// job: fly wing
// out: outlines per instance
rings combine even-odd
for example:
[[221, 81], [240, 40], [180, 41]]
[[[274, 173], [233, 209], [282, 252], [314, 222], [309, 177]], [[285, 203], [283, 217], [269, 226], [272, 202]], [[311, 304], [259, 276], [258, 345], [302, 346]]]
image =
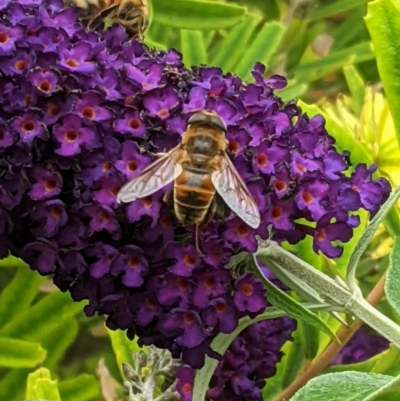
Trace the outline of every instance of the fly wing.
[[225, 154], [221, 159], [221, 170], [212, 173], [212, 181], [218, 193], [223, 199], [231, 210], [247, 224], [253, 228], [258, 228], [260, 224], [260, 216], [258, 208], [246, 185], [241, 178], [227, 154]]
[[140, 174], [130, 181], [125, 184], [119, 191], [117, 197], [117, 201], [126, 203], [131, 202], [137, 199], [145, 197], [154, 193], [177, 178], [182, 172], [182, 167], [177, 162], [181, 156], [183, 151], [179, 146], [177, 146], [169, 152], [143, 170]]

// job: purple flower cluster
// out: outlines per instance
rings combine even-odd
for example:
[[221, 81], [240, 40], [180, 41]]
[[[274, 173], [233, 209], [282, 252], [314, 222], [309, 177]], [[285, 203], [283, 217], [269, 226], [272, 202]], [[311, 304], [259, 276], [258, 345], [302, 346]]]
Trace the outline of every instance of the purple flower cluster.
[[356, 333], [349, 342], [350, 343], [346, 344], [333, 361], [332, 364], [349, 364], [362, 362], [388, 349], [390, 343], [385, 338], [374, 332], [369, 327], [364, 325]]
[[[70, 291], [75, 300], [88, 299], [87, 314], [107, 314], [107, 326], [113, 329], [126, 329], [130, 337], [139, 336], [141, 343], [166, 348], [194, 369], [203, 366], [205, 353], [214, 356], [209, 344], [218, 333], [231, 333], [242, 316], [255, 316], [266, 308], [265, 289], [249, 272], [235, 280], [223, 266], [237, 250], [256, 251], [256, 233], [265, 239], [268, 225], [273, 225], [276, 238], [294, 243], [310, 234], [314, 239], [314, 249], [332, 257], [341, 256], [341, 248], [332, 246], [333, 240], [348, 241], [358, 220], [352, 213], [361, 207], [374, 214], [391, 190], [385, 179], [371, 180], [374, 169], [359, 165], [351, 176], [345, 175], [349, 155], [337, 153], [319, 115], [309, 119], [294, 103], [284, 104], [272, 91], [285, 85], [284, 79], [278, 76], [265, 80], [263, 66], [257, 64], [253, 72], [255, 83], [246, 83], [231, 74], [223, 75], [220, 69], [203, 67], [186, 70], [177, 51], [157, 52], [134, 40], [129, 40], [123, 28], [115, 26], [103, 33], [86, 32], [72, 9], [64, 9], [61, 0], [26, 0], [22, 2], [0, 0], [0, 258], [11, 252], [23, 259], [43, 275], [53, 274], [55, 283], [64, 291]], [[256, 200], [264, 223], [255, 231], [234, 216], [223, 222], [213, 221], [200, 235], [204, 258], [200, 258], [194, 247], [193, 228], [180, 227], [168, 206], [161, 202], [166, 189], [123, 206], [117, 204], [116, 197], [121, 186], [151, 163], [153, 153], [166, 151], [177, 145], [191, 115], [202, 110], [214, 110], [227, 123], [230, 154], [234, 164]], [[283, 323], [266, 322], [254, 325], [254, 333], [234, 343], [229, 361], [224, 359], [214, 384], [219, 387], [226, 378], [221, 372], [229, 365], [240, 383], [228, 390], [239, 396], [271, 373], [272, 368], [264, 369], [267, 357], [276, 361], [279, 347], [257, 338]], [[253, 350], [252, 341], [266, 345]], [[233, 354], [242, 355], [243, 361], [236, 360]], [[310, 224], [299, 224], [299, 219], [307, 220]], [[222, 393], [214, 399], [224, 399]]]

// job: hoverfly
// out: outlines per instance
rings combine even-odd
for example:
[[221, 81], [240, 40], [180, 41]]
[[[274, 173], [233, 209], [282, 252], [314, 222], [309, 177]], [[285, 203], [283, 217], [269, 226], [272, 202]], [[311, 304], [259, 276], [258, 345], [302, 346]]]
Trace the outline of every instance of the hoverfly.
[[260, 224], [260, 215], [256, 204], [246, 185], [243, 181], [226, 153], [228, 142], [225, 135], [227, 129], [225, 123], [217, 114], [203, 111], [195, 114], [189, 119], [186, 131], [183, 134], [180, 144], [167, 153], [157, 154], [161, 157], [145, 169], [136, 177], [121, 188], [117, 196], [118, 202], [130, 202], [151, 195], [166, 185], [174, 181], [173, 189], [164, 195], [164, 202], [173, 204], [176, 217], [186, 226], [196, 225], [195, 241], [197, 252], [202, 255], [199, 246], [199, 226], [206, 226], [216, 213], [223, 203], [247, 224], [253, 228], [258, 228]]
[[128, 34], [131, 37], [142, 39], [143, 33], [148, 24], [148, 16], [149, 12], [147, 0], [63, 0], [66, 5], [78, 8], [78, 14], [81, 20], [88, 20], [87, 28], [90, 30], [95, 30], [102, 26], [106, 19], [114, 23], [119, 24], [125, 27]]

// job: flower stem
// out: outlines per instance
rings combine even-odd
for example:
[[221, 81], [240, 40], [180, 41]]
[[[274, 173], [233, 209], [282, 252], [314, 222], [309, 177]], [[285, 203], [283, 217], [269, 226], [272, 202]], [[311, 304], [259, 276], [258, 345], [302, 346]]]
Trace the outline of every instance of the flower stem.
[[[310, 380], [322, 372], [332, 361], [340, 351], [350, 340], [362, 325], [363, 321], [361, 319], [357, 319], [351, 327], [342, 326], [337, 334], [340, 344], [332, 341], [330, 343], [325, 349], [296, 379], [292, 384], [281, 392], [273, 401], [287, 401], [302, 387]], [[365, 300], [372, 306], [377, 305], [384, 295], [385, 276], [384, 274]]]

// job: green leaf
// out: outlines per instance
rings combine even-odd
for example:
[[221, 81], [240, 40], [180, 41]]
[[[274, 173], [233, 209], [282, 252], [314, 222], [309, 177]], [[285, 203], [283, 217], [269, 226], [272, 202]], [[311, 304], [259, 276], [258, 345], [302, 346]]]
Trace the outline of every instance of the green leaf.
[[247, 13], [247, 8], [227, 3], [219, 3], [214, 1], [198, 0], [176, 0], [172, 1], [158, 0], [152, 0], [153, 11], [153, 21], [171, 27], [185, 29], [207, 30], [214, 29], [221, 29], [233, 26], [243, 21]]
[[339, 13], [343, 13], [357, 7], [362, 5], [368, 2], [369, 0], [341, 0], [327, 3], [330, 4], [320, 8], [316, 11], [311, 14], [310, 16], [311, 22], [316, 20], [325, 18]]
[[94, 376], [86, 374], [82, 374], [66, 381], [59, 382], [59, 389], [62, 401], [85, 401], [90, 400], [94, 398], [97, 399], [99, 392], [99, 383]]
[[0, 337], [0, 366], [11, 367], [9, 368], [33, 367], [44, 360], [46, 356], [46, 350], [42, 348], [40, 344], [16, 339]]
[[73, 301], [68, 293], [63, 293], [57, 291], [46, 296], [35, 304], [29, 309], [22, 313], [17, 315], [14, 319], [0, 330], [0, 336], [9, 337], [13, 337], [35, 341], [39, 339], [59, 325], [64, 321], [80, 312], [83, 308], [84, 303], [78, 303]]
[[[365, 397], [363, 401], [373, 401], [390, 392], [400, 390], [400, 376], [393, 379], [385, 385], [377, 389], [366, 397]], [[387, 401], [388, 399], [385, 397], [384, 399]], [[397, 393], [397, 397], [399, 396]]]
[[[17, 315], [22, 313], [27, 310], [38, 293], [40, 284], [44, 281], [44, 278], [35, 272], [34, 272], [27, 266], [20, 266], [17, 270], [12, 280], [2, 292], [0, 295], [0, 327], [4, 327], [5, 324], [11, 322]], [[21, 292], [23, 289], [23, 296], [21, 296]]]
[[234, 72], [245, 80], [250, 80], [252, 76], [251, 71], [255, 63], [258, 61], [266, 65], [268, 65], [272, 57], [278, 48], [284, 33], [284, 27], [280, 24], [274, 21], [265, 24], [247, 49], [237, 66], [235, 67]]
[[378, 212], [371, 221], [367, 228], [362, 235], [359, 240], [351, 256], [348, 267], [347, 274], [347, 283], [352, 290], [358, 288], [356, 283], [355, 276], [357, 265], [361, 257], [368, 245], [376, 230], [379, 225], [396, 202], [400, 195], [400, 185], [390, 196], [386, 202], [382, 205]]
[[334, 71], [341, 69], [345, 66], [354, 64], [374, 59], [374, 55], [372, 51], [370, 42], [363, 42], [347, 48], [345, 49], [332, 52], [328, 55], [317, 60], [302, 63], [296, 68], [295, 77], [298, 82], [313, 82]]
[[[124, 378], [122, 367], [122, 363], [132, 364], [132, 353], [139, 350], [140, 348], [137, 343], [136, 337], [133, 341], [128, 339], [125, 331], [119, 330], [114, 331], [107, 328], [105, 328], [111, 340], [112, 347], [117, 360], [117, 362], [120, 372], [122, 378]], [[145, 350], [145, 348], [142, 349]]]
[[207, 56], [205, 47], [202, 36], [202, 32], [197, 30], [191, 30], [181, 29], [181, 44], [180, 49], [182, 53], [183, 57], [183, 61], [186, 67], [189, 68], [192, 66], [195, 66], [207, 63]]
[[344, 66], [343, 70], [346, 80], [348, 86], [352, 96], [351, 106], [358, 117], [361, 112], [364, 103], [365, 95], [365, 91], [366, 85], [363, 79], [354, 66], [350, 65], [351, 66]]
[[44, 366], [51, 370], [55, 369], [57, 364], [64, 356], [66, 351], [71, 345], [75, 340], [77, 336], [79, 328], [78, 324], [75, 318], [69, 318], [62, 322], [52, 330], [45, 333], [41, 338], [41, 342], [44, 347], [48, 350], [47, 356], [44, 363]]
[[51, 380], [49, 369], [41, 368], [30, 374], [29, 374], [27, 382], [26, 398], [41, 398], [54, 401], [60, 401], [61, 399], [58, 390], [57, 381]]
[[376, 0], [368, 3], [368, 13], [365, 19], [366, 24], [371, 36], [374, 47], [380, 78], [382, 82], [391, 112], [396, 131], [397, 140], [400, 147], [400, 66], [398, 60], [398, 56], [400, 53], [400, 5], [397, 1], [385, 0]]
[[385, 285], [385, 291], [388, 301], [397, 312], [400, 315], [400, 236], [396, 236], [394, 239], [393, 249], [390, 256], [390, 262]]
[[[254, 257], [253, 261], [258, 273], [258, 277], [267, 288], [267, 298], [270, 303], [286, 312], [290, 317], [303, 320], [306, 323], [313, 326], [329, 335], [332, 340], [336, 342], [339, 342], [335, 334], [327, 324], [316, 314], [306, 308], [277, 287], [267, 278], [263, 274]], [[258, 256], [266, 266], [270, 266], [275, 263], [275, 261], [259, 253]]]
[[5, 400], [15, 401], [19, 399], [25, 399], [25, 385], [28, 375], [32, 369], [30, 368], [23, 368], [19, 369], [14, 369], [10, 370], [2, 376], [0, 381], [1, 397]]
[[[231, 343], [239, 334], [239, 333], [252, 324], [265, 320], [280, 317], [284, 315], [284, 312], [274, 307], [268, 307], [265, 312], [252, 319], [247, 317], [240, 319], [238, 326], [231, 334], [221, 334], [217, 335], [211, 344], [212, 349], [222, 355], [223, 355]], [[192, 399], [192, 401], [204, 401], [206, 392], [213, 373], [218, 363], [217, 359], [211, 358], [206, 355], [205, 359], [205, 363], [202, 369], [198, 370], [195, 376]]]
[[305, 357], [307, 360], [311, 361], [317, 356], [319, 349], [319, 330], [314, 326], [309, 325], [302, 320], [297, 321], [297, 329], [295, 333], [296, 335], [294, 340], [300, 343]]
[[315, 378], [311, 380], [292, 397], [290, 401], [319, 401], [323, 400], [336, 401], [365, 401], [368, 396], [372, 394], [381, 387], [386, 385], [392, 381], [394, 377], [383, 375], [348, 371], [348, 372], [326, 374]]
[[28, 267], [30, 266], [23, 261], [23, 260], [12, 255], [9, 256], [5, 258], [1, 259], [0, 260], [0, 268], [8, 268], [12, 267], [17, 268], [24, 267]]
[[212, 49], [210, 64], [222, 68], [224, 72], [233, 71], [237, 63], [244, 57], [248, 50], [247, 45], [254, 31], [261, 20], [261, 16], [254, 14], [249, 14], [244, 21], [232, 29], [226, 39], [223, 40]]
[[[287, 388], [293, 381], [297, 377], [303, 366], [307, 358], [306, 359], [304, 344], [304, 340], [308, 341], [304, 336], [304, 331], [302, 330], [306, 327], [311, 328], [312, 326], [307, 325], [301, 319], [297, 323], [297, 328], [292, 335], [293, 340], [286, 343], [283, 351], [285, 355], [284, 364], [285, 364], [285, 368], [282, 373], [281, 380], [281, 388]], [[318, 339], [319, 331], [318, 330], [314, 330], [313, 334], [317, 334], [316, 335]], [[318, 340], [316, 342], [317, 346], [316, 349], [318, 352]]]

